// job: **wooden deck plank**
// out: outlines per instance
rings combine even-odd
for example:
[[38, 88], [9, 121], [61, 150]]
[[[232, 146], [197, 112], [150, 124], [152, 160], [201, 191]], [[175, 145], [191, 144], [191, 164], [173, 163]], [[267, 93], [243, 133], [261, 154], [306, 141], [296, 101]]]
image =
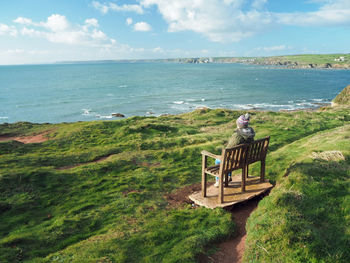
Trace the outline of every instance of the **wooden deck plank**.
[[217, 207], [227, 207], [248, 200], [265, 192], [274, 186], [267, 181], [260, 182], [260, 177], [250, 177], [246, 179], [246, 190], [243, 194], [241, 191], [241, 175], [237, 175], [233, 177], [231, 182], [229, 182], [229, 186], [225, 188], [223, 201], [222, 205], [218, 203], [218, 197], [219, 189], [213, 185], [207, 188], [207, 193], [206, 197], [203, 197], [201, 191], [196, 192], [189, 196], [189, 197], [195, 204], [209, 208], [213, 209]]

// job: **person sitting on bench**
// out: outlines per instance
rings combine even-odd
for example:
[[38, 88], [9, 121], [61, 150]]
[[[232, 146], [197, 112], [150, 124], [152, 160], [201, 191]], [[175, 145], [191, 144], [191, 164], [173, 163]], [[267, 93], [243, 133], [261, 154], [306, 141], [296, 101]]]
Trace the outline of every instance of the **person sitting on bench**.
[[[246, 115], [241, 115], [236, 121], [237, 128], [232, 135], [226, 147], [227, 148], [231, 148], [237, 145], [241, 144], [250, 143], [254, 141], [254, 139], [255, 133], [253, 128], [249, 127], [250, 115], [249, 113], [244, 114]], [[216, 182], [213, 186], [218, 187], [219, 185], [219, 177], [216, 177]], [[216, 158], [215, 162], [215, 166], [216, 165], [220, 164], [220, 160]], [[231, 174], [229, 174], [229, 181], [231, 181]]]

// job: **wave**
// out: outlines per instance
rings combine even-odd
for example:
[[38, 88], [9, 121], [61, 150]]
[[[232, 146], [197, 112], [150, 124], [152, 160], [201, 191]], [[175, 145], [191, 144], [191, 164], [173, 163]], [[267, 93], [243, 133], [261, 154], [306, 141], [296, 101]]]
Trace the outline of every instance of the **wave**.
[[128, 86], [126, 85], [120, 85], [117, 87], [122, 88], [126, 88]]
[[312, 101], [319, 102], [324, 102], [327, 100], [323, 99], [312, 99]]
[[90, 115], [90, 111], [92, 110], [89, 109], [82, 109], [83, 112], [82, 115]]
[[9, 117], [5, 116], [0, 116], [0, 119], [9, 119]]
[[172, 103], [176, 104], [181, 105], [179, 104], [184, 104], [184, 101], [175, 101]]
[[104, 115], [96, 114], [95, 117], [102, 119], [110, 119], [114, 117], [111, 115]]
[[232, 107], [233, 109], [248, 110], [293, 110], [297, 109], [314, 107], [317, 105], [310, 103], [305, 103], [285, 104], [280, 104], [260, 103], [256, 103], [254, 104], [233, 104]]
[[185, 100], [188, 102], [203, 102], [207, 100], [204, 98], [198, 99], [194, 99], [190, 98]]

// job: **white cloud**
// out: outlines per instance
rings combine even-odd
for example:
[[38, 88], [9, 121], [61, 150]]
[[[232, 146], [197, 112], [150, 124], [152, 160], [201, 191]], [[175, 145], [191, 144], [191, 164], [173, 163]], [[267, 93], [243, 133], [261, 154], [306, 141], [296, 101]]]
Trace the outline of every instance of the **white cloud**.
[[252, 6], [253, 8], [258, 10], [259, 9], [263, 9], [265, 6], [267, 2], [267, 0], [254, 0], [254, 3], [253, 1]]
[[69, 23], [65, 16], [57, 14], [54, 14], [48, 17], [46, 22], [42, 22], [41, 25], [45, 27], [54, 32], [58, 32], [67, 30], [69, 27]]
[[167, 23], [169, 32], [187, 31], [193, 31], [201, 34], [207, 37], [212, 41], [219, 42], [235, 42], [251, 36], [265, 29], [265, 27], [271, 23], [271, 15], [267, 12], [260, 12], [256, 9], [262, 7], [265, 1], [261, 0], [256, 0], [249, 5], [249, 1], [243, 0], [175, 0], [171, 1], [163, 0], [141, 0], [141, 5], [147, 8], [155, 5]]
[[26, 26], [21, 29], [20, 33], [25, 36], [40, 38], [43, 38], [53, 43], [74, 45], [97, 46], [104, 47], [108, 46], [110, 47], [117, 43], [116, 41], [107, 37], [105, 33], [97, 29], [99, 27], [98, 20], [94, 18], [86, 19], [84, 25], [72, 25], [64, 15], [54, 14], [49, 16], [45, 22], [34, 23], [31, 19], [21, 17], [16, 19], [17, 23], [26, 24]]
[[350, 0], [330, 0], [328, 1], [316, 1], [324, 4], [316, 11], [310, 12], [281, 13], [275, 14], [277, 22], [281, 24], [289, 25], [306, 26], [350, 26]]
[[111, 9], [111, 11], [122, 12], [135, 12], [139, 14], [143, 14], [144, 11], [143, 10], [142, 6], [134, 4], [128, 4], [118, 5], [114, 3], [110, 2], [106, 3], [103, 4], [97, 1], [93, 1], [92, 4], [94, 8], [98, 10], [104, 14], [108, 13]]
[[310, 12], [280, 13], [268, 12], [266, 5], [268, 0], [174, 0], [170, 1], [166, 0], [140, 0], [140, 3], [143, 8], [149, 8], [155, 5], [159, 12], [168, 24], [168, 32], [191, 31], [201, 34], [206, 37], [215, 42], [236, 42], [267, 30], [275, 25], [320, 26], [350, 26], [350, 0], [309, 0], [321, 6], [316, 11]]
[[291, 47], [290, 46], [282, 45], [278, 45], [278, 46], [262, 47], [255, 48], [255, 50], [260, 51], [264, 51], [268, 52], [275, 51], [282, 51], [291, 49]]
[[106, 40], [107, 38], [107, 36], [102, 31], [98, 30], [94, 30], [92, 33], [91, 37], [94, 39], [101, 40]]
[[161, 47], [157, 47], [153, 49], [153, 52], [156, 53], [164, 53], [164, 51]]
[[7, 55], [24, 54], [36, 55], [41, 54], [46, 54], [50, 53], [46, 50], [27, 50], [16, 48], [18, 49], [10, 49], [0, 52], [1, 55]]
[[16, 19], [12, 21], [19, 24], [28, 25], [29, 25], [33, 24], [32, 20], [27, 18], [19, 17]]
[[24, 53], [24, 50], [22, 49], [11, 49], [7, 50], [1, 53], [4, 55], [7, 54], [19, 54]]
[[23, 27], [21, 31], [20, 32], [21, 34], [25, 36], [36, 37], [45, 37], [45, 34], [47, 33], [40, 31], [36, 30], [31, 28]]
[[131, 25], [133, 23], [133, 19], [129, 17], [129, 18], [126, 19], [126, 23], [127, 25]]
[[13, 26], [9, 26], [5, 24], [1, 24], [0, 22], [0, 36], [5, 35], [9, 35], [13, 37], [17, 36], [18, 32], [16, 28]]
[[144, 32], [151, 31], [152, 29], [152, 28], [148, 23], [144, 22], [138, 22], [134, 24], [134, 30], [136, 31], [140, 31]]
[[98, 27], [99, 27], [98, 20], [94, 18], [90, 18], [92, 19], [87, 19], [86, 18], [85, 23], [87, 26]]

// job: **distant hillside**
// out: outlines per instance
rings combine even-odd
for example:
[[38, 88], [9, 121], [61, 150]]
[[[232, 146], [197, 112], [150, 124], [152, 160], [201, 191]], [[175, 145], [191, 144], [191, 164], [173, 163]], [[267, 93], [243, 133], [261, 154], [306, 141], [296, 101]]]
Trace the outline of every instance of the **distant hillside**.
[[341, 91], [336, 97], [333, 101], [333, 103], [341, 105], [350, 105], [350, 85], [349, 85]]
[[241, 63], [263, 65], [279, 66], [283, 67], [292, 68], [325, 68], [346, 69], [350, 69], [350, 54], [323, 54], [311, 55], [307, 54], [305, 55], [291, 55], [283, 56], [261, 57], [213, 57], [193, 58], [189, 58], [175, 59], [172, 61], [183, 63]]

